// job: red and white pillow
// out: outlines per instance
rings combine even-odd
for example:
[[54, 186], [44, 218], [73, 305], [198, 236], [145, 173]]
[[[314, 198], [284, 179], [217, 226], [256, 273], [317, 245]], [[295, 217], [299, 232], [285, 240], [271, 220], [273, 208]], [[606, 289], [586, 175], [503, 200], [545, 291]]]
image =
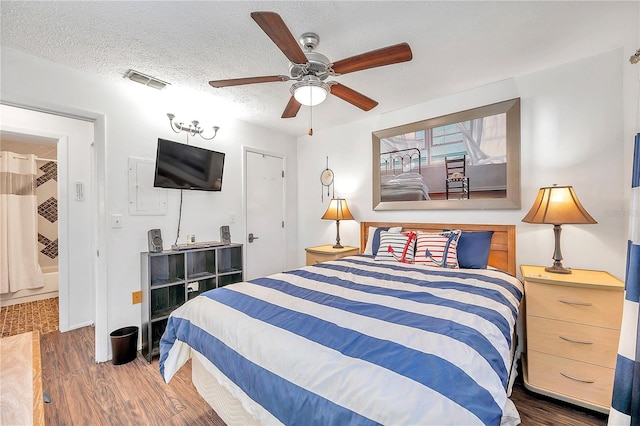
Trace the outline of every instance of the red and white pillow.
[[417, 235], [416, 249], [414, 262], [417, 264], [447, 268], [458, 268], [457, 251], [457, 244], [462, 232], [459, 230], [451, 230], [438, 233], [427, 233], [419, 232]]
[[413, 263], [415, 250], [416, 236], [416, 232], [402, 233], [393, 233], [386, 231], [382, 231], [380, 234], [380, 244], [375, 259], [377, 261], [392, 261], [408, 263]]

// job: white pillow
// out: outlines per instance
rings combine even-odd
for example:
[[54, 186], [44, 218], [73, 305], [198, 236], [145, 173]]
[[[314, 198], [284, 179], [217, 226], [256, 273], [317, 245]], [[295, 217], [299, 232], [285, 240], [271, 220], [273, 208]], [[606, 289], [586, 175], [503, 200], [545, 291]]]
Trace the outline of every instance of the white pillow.
[[[373, 243], [374, 235], [376, 231], [378, 228], [370, 226], [368, 232], [368, 237], [366, 245], [363, 254], [368, 255], [373, 255]], [[394, 233], [399, 233], [402, 231], [402, 227], [392, 227], [387, 230], [387, 232]]]

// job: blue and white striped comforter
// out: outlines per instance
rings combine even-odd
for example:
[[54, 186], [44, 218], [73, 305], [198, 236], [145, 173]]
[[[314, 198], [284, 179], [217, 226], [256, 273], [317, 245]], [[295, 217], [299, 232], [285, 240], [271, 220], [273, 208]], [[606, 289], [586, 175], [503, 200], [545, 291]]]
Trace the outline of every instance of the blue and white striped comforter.
[[248, 411], [264, 423], [336, 425], [367, 424], [421, 425], [428, 424], [499, 424], [507, 398], [506, 391], [510, 362], [511, 339], [523, 290], [518, 280], [502, 272], [493, 270], [454, 270], [375, 261], [370, 256], [353, 256], [210, 291], [188, 302], [173, 312], [161, 342], [160, 370], [167, 383], [184, 362], [192, 349], [207, 357], [222, 374], [235, 383], [233, 393]]

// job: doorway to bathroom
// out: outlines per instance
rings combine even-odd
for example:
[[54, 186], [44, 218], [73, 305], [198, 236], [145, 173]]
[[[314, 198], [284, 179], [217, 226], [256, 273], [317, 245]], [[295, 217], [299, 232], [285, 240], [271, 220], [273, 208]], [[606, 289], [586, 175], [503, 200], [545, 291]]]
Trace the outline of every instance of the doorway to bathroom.
[[0, 151], [9, 152], [17, 151], [16, 156], [33, 157], [37, 171], [36, 184], [42, 187], [36, 203], [38, 222], [35, 247], [38, 258], [38, 266], [48, 282], [40, 288], [14, 291], [0, 295], [3, 305], [12, 299], [32, 303], [38, 299], [54, 299], [57, 290], [59, 328], [62, 332], [94, 324], [95, 320], [95, 257], [96, 235], [94, 223], [94, 155], [93, 148], [94, 126], [92, 122], [5, 105], [0, 105], [2, 116], [0, 128]]

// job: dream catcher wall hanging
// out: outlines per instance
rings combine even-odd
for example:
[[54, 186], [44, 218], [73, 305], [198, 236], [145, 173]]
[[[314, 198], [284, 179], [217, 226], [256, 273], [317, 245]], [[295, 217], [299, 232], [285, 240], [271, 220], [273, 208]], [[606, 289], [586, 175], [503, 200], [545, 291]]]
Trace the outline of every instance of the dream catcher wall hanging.
[[324, 188], [327, 187], [327, 197], [332, 196], [333, 199], [335, 194], [334, 189], [334, 174], [332, 170], [328, 166], [328, 156], [326, 159], [326, 168], [321, 172], [320, 179], [322, 186], [321, 200], [324, 201]]

